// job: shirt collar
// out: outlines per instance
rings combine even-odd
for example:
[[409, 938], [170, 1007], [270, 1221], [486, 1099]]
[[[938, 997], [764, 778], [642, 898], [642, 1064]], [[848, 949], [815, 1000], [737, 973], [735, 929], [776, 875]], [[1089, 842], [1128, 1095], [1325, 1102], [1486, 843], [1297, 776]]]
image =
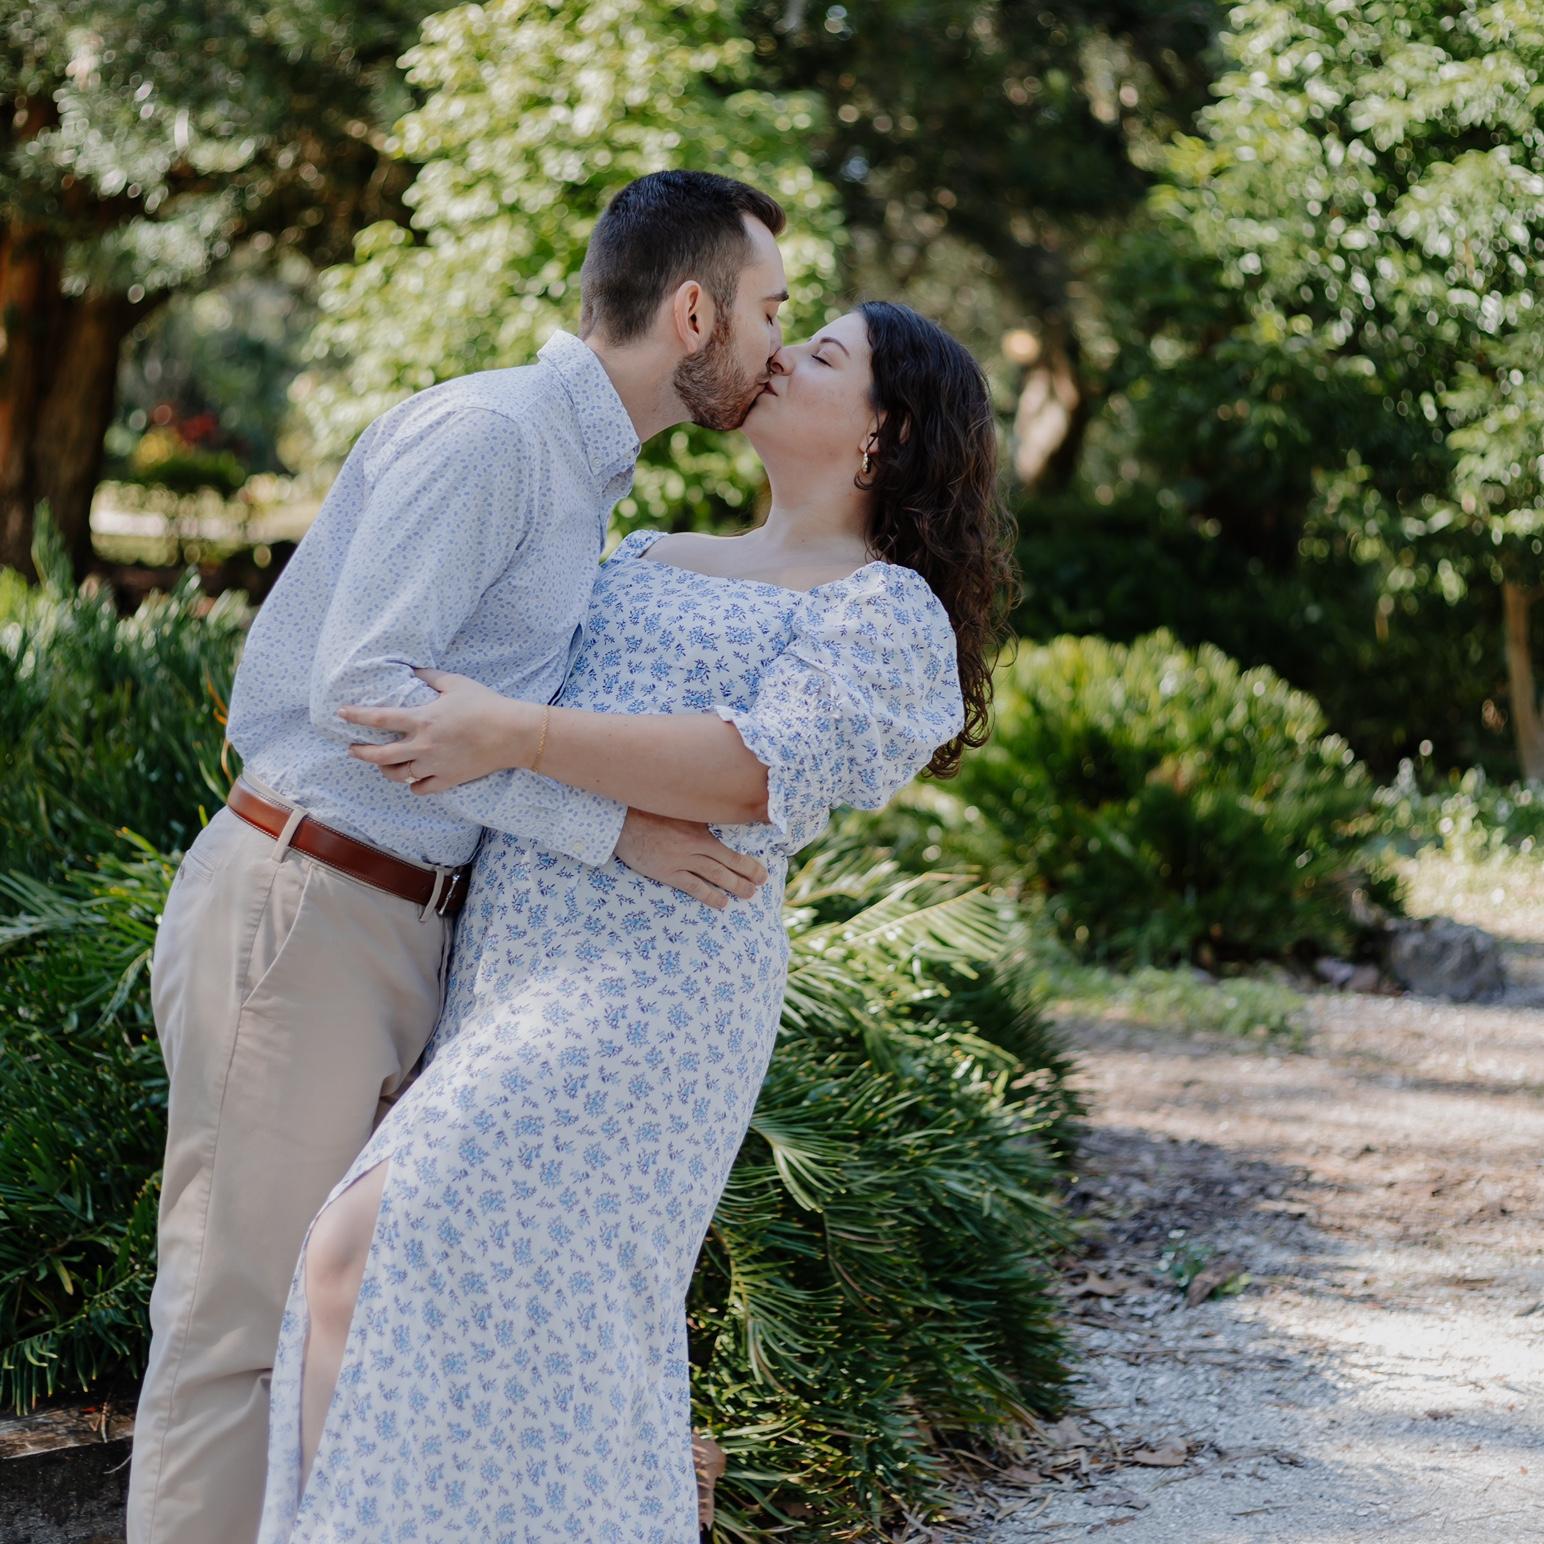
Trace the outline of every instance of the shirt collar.
[[631, 417], [596, 354], [574, 334], [557, 329], [538, 352], [538, 357], [558, 372], [573, 407], [591, 470], [602, 487], [623, 479], [630, 485], [632, 472], [641, 448]]

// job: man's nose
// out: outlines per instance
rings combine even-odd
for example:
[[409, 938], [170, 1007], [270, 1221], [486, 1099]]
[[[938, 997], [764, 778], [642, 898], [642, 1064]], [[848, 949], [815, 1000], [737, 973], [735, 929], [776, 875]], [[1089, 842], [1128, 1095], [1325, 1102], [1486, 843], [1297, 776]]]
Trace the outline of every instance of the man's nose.
[[784, 346], [780, 340], [768, 362], [768, 367], [771, 374], [776, 375], [784, 375], [790, 373], [792, 368], [792, 361], [787, 358]]

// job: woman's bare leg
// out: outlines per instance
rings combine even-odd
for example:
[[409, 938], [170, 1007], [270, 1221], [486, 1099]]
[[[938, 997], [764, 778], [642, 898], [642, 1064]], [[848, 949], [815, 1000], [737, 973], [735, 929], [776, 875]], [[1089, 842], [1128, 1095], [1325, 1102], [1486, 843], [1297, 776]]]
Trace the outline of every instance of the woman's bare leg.
[[324, 1209], [313, 1224], [306, 1250], [303, 1285], [308, 1312], [309, 1330], [303, 1354], [301, 1394], [301, 1490], [303, 1494], [335, 1387], [375, 1227], [389, 1166], [389, 1159], [368, 1170]]
[[698, 1490], [698, 1522], [700, 1527], [711, 1527], [714, 1521], [716, 1480], [726, 1472], [727, 1454], [712, 1438], [693, 1432], [692, 1437], [693, 1458]]

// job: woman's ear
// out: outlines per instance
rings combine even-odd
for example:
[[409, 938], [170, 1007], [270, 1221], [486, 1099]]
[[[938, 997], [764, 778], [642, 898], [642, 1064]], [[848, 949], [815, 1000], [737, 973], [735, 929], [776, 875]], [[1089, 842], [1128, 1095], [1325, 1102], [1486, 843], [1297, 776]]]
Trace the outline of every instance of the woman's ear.
[[[872, 455], [876, 454], [878, 438], [881, 429], [890, 416], [886, 410], [880, 410], [871, 422], [865, 449]], [[909, 438], [911, 427], [910, 417], [902, 418], [899, 435], [897, 437], [899, 443], [905, 443]]]
[[711, 337], [715, 319], [713, 301], [699, 282], [689, 279], [679, 286], [670, 301], [672, 322], [676, 336], [688, 354], [695, 354], [706, 346]]

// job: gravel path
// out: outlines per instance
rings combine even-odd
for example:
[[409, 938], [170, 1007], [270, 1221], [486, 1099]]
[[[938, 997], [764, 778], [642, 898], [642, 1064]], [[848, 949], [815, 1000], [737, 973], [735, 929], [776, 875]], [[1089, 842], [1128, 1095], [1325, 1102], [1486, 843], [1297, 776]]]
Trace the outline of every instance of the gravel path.
[[[1471, 871], [1456, 891], [1415, 900], [1507, 935], [1508, 997], [1477, 1007], [1409, 997], [1317, 993], [1308, 1000], [1308, 1049], [1289, 1053], [1108, 1023], [1071, 1025], [1092, 1113], [1073, 1209], [1086, 1221], [1086, 1260], [1065, 1287], [1083, 1355], [1073, 1414], [1017, 1450], [995, 1482], [971, 1487], [956, 1526], [913, 1529], [905, 1539], [1004, 1544], [1117, 1532], [1123, 1544], [1279, 1541], [1509, 1544], [1544, 1537], [1544, 887], [1536, 878], [1482, 884]], [[1163, 1263], [1165, 1251], [1189, 1251], [1239, 1290], [1191, 1305]]]

